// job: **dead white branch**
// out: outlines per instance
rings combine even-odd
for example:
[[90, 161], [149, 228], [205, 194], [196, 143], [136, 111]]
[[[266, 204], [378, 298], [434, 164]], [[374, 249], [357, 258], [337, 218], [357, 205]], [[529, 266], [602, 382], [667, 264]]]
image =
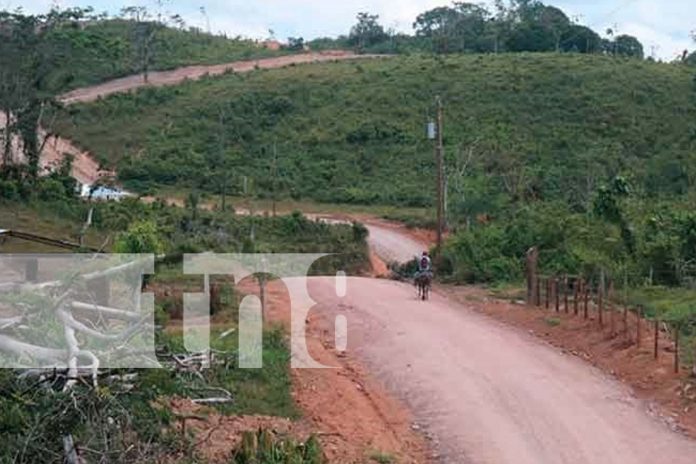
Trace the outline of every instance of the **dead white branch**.
[[23, 316], [16, 316], [18, 317], [6, 318], [0, 318], [0, 330], [4, 330], [10, 328], [23, 322], [24, 318]]
[[73, 309], [94, 312], [110, 318], [134, 322], [138, 322], [142, 317], [141, 315], [135, 312], [113, 308], [94, 304], [79, 302], [75, 301], [71, 305]]
[[56, 349], [43, 347], [22, 342], [5, 335], [0, 335], [0, 351], [10, 352], [22, 356], [28, 355], [36, 359], [56, 361], [64, 361], [67, 355], [67, 351]]

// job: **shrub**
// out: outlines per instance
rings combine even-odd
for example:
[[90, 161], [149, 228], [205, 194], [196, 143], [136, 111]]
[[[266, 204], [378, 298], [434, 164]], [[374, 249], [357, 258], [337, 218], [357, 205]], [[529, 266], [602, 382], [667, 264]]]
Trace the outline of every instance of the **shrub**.
[[283, 464], [287, 463], [298, 464], [320, 464], [325, 463], [318, 440], [313, 435], [303, 444], [290, 439], [279, 439], [267, 430], [260, 430], [256, 432], [243, 432], [241, 444], [233, 455], [232, 464]]
[[144, 221], [135, 223], [129, 227], [128, 231], [120, 235], [114, 246], [114, 251], [118, 253], [151, 253], [158, 254], [164, 251], [164, 247], [158, 232], [156, 224], [150, 221]]
[[8, 180], [0, 180], [0, 199], [13, 200], [18, 199], [20, 190], [19, 189], [16, 182]]

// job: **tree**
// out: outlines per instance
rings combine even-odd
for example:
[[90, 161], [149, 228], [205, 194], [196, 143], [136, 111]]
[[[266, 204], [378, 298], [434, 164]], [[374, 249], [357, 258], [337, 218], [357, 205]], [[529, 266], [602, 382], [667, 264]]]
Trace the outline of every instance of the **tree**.
[[562, 38], [572, 23], [564, 12], [557, 8], [543, 5], [539, 2], [518, 0], [514, 16], [516, 19], [508, 40], [508, 48], [514, 51], [560, 51]]
[[356, 47], [358, 50], [362, 50], [373, 45], [386, 41], [388, 37], [382, 25], [378, 23], [379, 16], [370, 14], [366, 12], [362, 12], [357, 14], [357, 24], [352, 27], [349, 36], [349, 44]]
[[612, 224], [618, 226], [620, 231], [622, 240], [627, 252], [633, 254], [636, 248], [635, 237], [632, 229], [622, 209], [621, 199], [628, 197], [631, 193], [631, 187], [625, 178], [618, 176], [613, 179], [609, 185], [600, 187], [594, 202], [594, 213], [599, 217]]
[[174, 15], [168, 18], [158, 13], [155, 20], [146, 7], [138, 6], [129, 6], [121, 9], [121, 16], [130, 19], [132, 40], [135, 50], [135, 57], [138, 72], [143, 75], [144, 82], [148, 82], [150, 69], [155, 60], [158, 48], [158, 41], [160, 33], [170, 24], [174, 27], [183, 28], [185, 24], [180, 15]]
[[602, 49], [602, 39], [598, 34], [588, 27], [574, 24], [568, 27], [563, 36], [561, 43], [561, 50], [568, 52], [591, 53], [599, 53]]
[[41, 151], [50, 136], [42, 136], [40, 129], [42, 125], [50, 131], [50, 127], [42, 123], [49, 108], [57, 105], [55, 98], [56, 93], [61, 90], [70, 79], [70, 74], [60, 66], [70, 55], [72, 45], [66, 36], [59, 33], [63, 28], [69, 27], [87, 16], [90, 10], [77, 8], [62, 11], [54, 10], [42, 15], [24, 15], [20, 13], [0, 12], [0, 108], [6, 121], [3, 149], [4, 168], [7, 169], [11, 155], [11, 141], [16, 135], [21, 143], [21, 149], [28, 165], [27, 174], [34, 180], [38, 175]]
[[296, 37], [288, 37], [288, 42], [287, 49], [292, 50], [299, 51], [304, 50], [305, 46], [305, 43], [304, 38], [300, 37], [294, 38]]
[[557, 53], [561, 51], [561, 39], [571, 25], [570, 21], [563, 11], [555, 7], [549, 6], [545, 6], [540, 8], [538, 21], [551, 35], [554, 39], [554, 49]]
[[[688, 54], [688, 50], [685, 50], [686, 57], [684, 60], [687, 64], [694, 65], [696, 65], [696, 52], [692, 52], [691, 54]], [[696, 31], [692, 31], [690, 35], [692, 39], [696, 42]]]
[[440, 53], [447, 53], [449, 50], [449, 42], [455, 28], [458, 14], [453, 8], [447, 7], [439, 7], [420, 14], [413, 25], [417, 36], [426, 37], [432, 41], [434, 50]]
[[468, 3], [455, 2], [453, 7], [440, 7], [425, 12], [418, 16], [414, 24], [417, 36], [429, 38], [432, 42], [434, 50], [439, 53], [470, 51], [481, 51], [481, 39], [486, 28], [486, 23], [491, 13], [482, 6]]
[[149, 13], [146, 7], [129, 6], [125, 7], [121, 10], [121, 15], [130, 18], [132, 22], [132, 40], [135, 48], [137, 67], [138, 71], [142, 73], [144, 82], [148, 83], [149, 77], [149, 70], [152, 63], [154, 51], [154, 44], [157, 32], [157, 23], [152, 21]]
[[164, 251], [164, 247], [158, 232], [157, 225], [151, 221], [141, 221], [131, 225], [125, 233], [123, 233], [118, 237], [114, 246], [114, 251], [118, 253], [129, 253], [133, 254], [148, 253], [160, 254]]
[[635, 37], [628, 35], [621, 35], [615, 38], [615, 54], [620, 56], [633, 57], [643, 59], [644, 57], [644, 48], [640, 41]]

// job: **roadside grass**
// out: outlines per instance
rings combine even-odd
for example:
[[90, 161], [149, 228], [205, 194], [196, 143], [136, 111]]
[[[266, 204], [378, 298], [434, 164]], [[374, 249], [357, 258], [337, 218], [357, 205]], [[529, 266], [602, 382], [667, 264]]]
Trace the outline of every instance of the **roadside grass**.
[[[0, 374], [0, 456], [1, 461], [23, 463], [44, 462], [46, 455], [63, 456], [62, 437], [70, 433], [81, 446], [95, 453], [113, 457], [110, 462], [129, 462], [161, 459], [165, 456], [194, 453], [191, 442], [173, 429], [176, 414], [167, 407], [167, 399], [173, 397], [199, 397], [204, 389], [214, 387], [224, 388], [233, 394], [233, 403], [210, 406], [224, 414], [260, 414], [295, 418], [299, 415], [290, 393], [289, 354], [282, 331], [273, 328], [264, 334], [264, 365], [262, 369], [240, 369], [236, 367], [236, 345], [235, 336], [220, 340], [217, 332], [212, 335], [212, 346], [224, 352], [224, 362], [202, 371], [200, 376], [164, 369], [142, 369], [137, 371], [137, 377], [130, 389], [123, 391], [118, 384], [100, 386], [97, 390], [78, 383], [69, 393], [32, 387], [29, 380], [21, 380], [12, 370], [3, 370]], [[176, 337], [159, 335], [159, 347], [174, 352], [180, 352], [182, 341]]]
[[[236, 328], [236, 322], [229, 320], [224, 326], [216, 325], [211, 332], [211, 348], [224, 357], [224, 363], [202, 372], [204, 383], [192, 376], [186, 384], [174, 381], [169, 372], [158, 370], [148, 371], [156, 378], [153, 384], [162, 394], [187, 397], [202, 387], [221, 387], [233, 394], [233, 403], [214, 405], [213, 408], [226, 415], [255, 414], [292, 418], [298, 418], [300, 414], [291, 396], [290, 355], [284, 331], [281, 327], [268, 327], [263, 333], [263, 367], [259, 369], [242, 369], [238, 367], [238, 335], [236, 331], [223, 338], [220, 334]], [[180, 330], [174, 329], [160, 335], [161, 344], [174, 352], [184, 353], [183, 336]]]
[[[84, 223], [74, 219], [72, 211], [67, 212], [62, 209], [63, 202], [53, 203], [45, 203], [27, 204], [15, 202], [6, 202], [0, 201], [0, 229], [16, 230], [73, 242], [77, 242], [77, 237]], [[70, 251], [14, 238], [6, 238], [0, 245], [0, 253], [65, 253]], [[85, 245], [97, 248], [101, 247], [110, 234], [106, 231], [100, 231], [92, 228], [87, 231], [85, 238]]]
[[525, 284], [521, 282], [504, 282], [496, 282], [487, 287], [489, 291], [494, 297], [505, 300], [518, 301], [526, 301], [526, 291], [524, 286]]
[[[692, 289], [661, 286], [644, 286], [646, 287], [631, 288], [628, 292], [628, 298], [627, 303], [632, 306], [638, 306], [644, 309], [646, 316], [651, 317], [656, 317], [669, 320], [677, 316], [683, 312], [691, 312], [696, 313], [696, 290]], [[617, 292], [619, 297], [623, 297], [623, 292]]]
[[249, 431], [243, 433], [240, 445], [234, 452], [231, 464], [321, 464], [325, 462], [320, 445], [316, 437], [312, 436], [305, 442], [301, 443], [289, 438], [277, 438], [269, 430], [260, 430], [255, 432]]
[[369, 453], [369, 458], [370, 460], [379, 464], [394, 464], [397, 462], [395, 458], [391, 454], [379, 451], [373, 451]]

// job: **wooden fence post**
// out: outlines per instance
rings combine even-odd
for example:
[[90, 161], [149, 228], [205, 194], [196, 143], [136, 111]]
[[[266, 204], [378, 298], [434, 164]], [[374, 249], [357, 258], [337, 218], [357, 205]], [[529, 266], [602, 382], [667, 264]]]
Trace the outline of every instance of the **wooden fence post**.
[[533, 305], [536, 300], [534, 293], [536, 286], [535, 282], [537, 278], [537, 267], [539, 251], [537, 247], [531, 247], [526, 254], [526, 262], [527, 284], [527, 305]]
[[616, 308], [613, 302], [614, 292], [614, 286], [613, 279], [610, 278], [608, 284], [606, 296], [606, 307], [610, 314], [610, 333], [612, 337], [616, 335], [616, 324], [615, 320], [616, 314]]
[[539, 275], [538, 274], [535, 276], [536, 286], [536, 306], [539, 307], [541, 306], [541, 296], [540, 292], [541, 288]]
[[576, 278], [574, 281], [573, 286], [573, 293], [574, 291], [573, 297], [574, 315], [577, 316], [578, 314], [578, 305], [579, 287], [581, 284], [581, 279]]
[[641, 339], [642, 311], [640, 307], [639, 307], [636, 312], [637, 318], [637, 328], [636, 341], [637, 347], [641, 347]]
[[555, 310], [557, 312], [559, 312], [560, 306], [559, 284], [559, 280], [558, 277], [555, 277], [553, 282], [554, 284], [554, 290]]
[[679, 373], [679, 347], [680, 327], [678, 323], [675, 327], [674, 344], [674, 373]]
[[550, 295], [551, 279], [546, 277], [545, 282], [545, 308], [549, 310], [550, 299]]
[[588, 284], [586, 283], [585, 282], [584, 295], [584, 319], [588, 319], [589, 295], [589, 294], [591, 287], [586, 285]]
[[628, 308], [627, 305], [624, 309], [623, 316], [624, 336], [629, 336], [628, 325]]
[[610, 333], [612, 337], [616, 334], [615, 321], [615, 307], [607, 297], [607, 301], [606, 306], [610, 316]]
[[656, 317], [655, 321], [654, 330], [654, 359], [658, 359], [658, 349], [659, 329], [659, 321]]
[[603, 327], [603, 290], [600, 284], [600, 288], [598, 290], [598, 318], [600, 326], [601, 327]]
[[568, 276], [566, 275], [564, 276], [563, 285], [564, 302], [565, 312], [566, 314], [569, 313], [568, 289]]

